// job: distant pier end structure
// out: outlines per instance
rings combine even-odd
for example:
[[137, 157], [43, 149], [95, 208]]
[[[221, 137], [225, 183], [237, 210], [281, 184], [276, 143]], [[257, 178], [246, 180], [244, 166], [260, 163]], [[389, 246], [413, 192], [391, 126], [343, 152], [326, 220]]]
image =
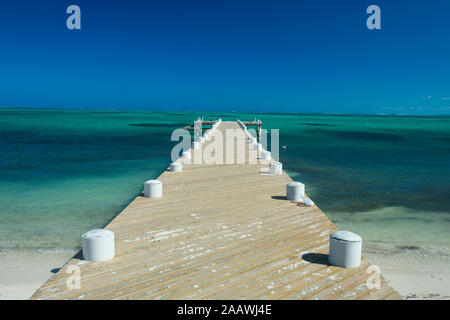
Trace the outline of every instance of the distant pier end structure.
[[[142, 177], [144, 191], [110, 222], [104, 228], [114, 233], [115, 255], [106, 261], [87, 261], [79, 254], [75, 255], [34, 294], [31, 299], [211, 299], [242, 299], [247, 300], [276, 299], [402, 299], [379, 272], [379, 268], [360, 255], [361, 238], [344, 231], [339, 234], [337, 228], [307, 195], [308, 187], [300, 183], [292, 184], [292, 179], [283, 169], [282, 163], [275, 161], [248, 130], [247, 126], [261, 127], [261, 121], [199, 121], [194, 125], [211, 125], [182, 157], [172, 162], [170, 170], [166, 170], [158, 176]], [[194, 162], [209, 149], [213, 149], [216, 162]], [[333, 261], [343, 260], [343, 267], [329, 262], [330, 238], [334, 241]], [[218, 140], [218, 136], [224, 137], [227, 130], [234, 130], [233, 139]], [[235, 148], [234, 138], [245, 139], [242, 148]], [[244, 161], [228, 163], [222, 160], [237, 159], [244, 154]], [[347, 268], [347, 255], [352, 255], [352, 266]], [[79, 286], [74, 288], [73, 284], [78, 275]]]
[[[194, 130], [197, 128], [202, 129], [202, 131], [205, 129], [209, 129], [215, 122], [215, 120], [212, 120], [206, 121], [201, 118], [198, 118], [192, 125], [184, 127], [184, 129], [189, 130]], [[262, 121], [258, 119], [255, 119], [251, 121], [242, 121], [243, 124], [247, 127], [256, 127], [257, 139], [259, 140], [261, 133], [262, 125]]]

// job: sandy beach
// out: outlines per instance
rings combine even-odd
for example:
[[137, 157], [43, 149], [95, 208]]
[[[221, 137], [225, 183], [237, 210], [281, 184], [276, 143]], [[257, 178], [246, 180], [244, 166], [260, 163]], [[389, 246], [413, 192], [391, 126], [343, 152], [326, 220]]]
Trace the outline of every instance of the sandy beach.
[[[383, 253], [379, 253], [379, 246], [377, 246], [378, 253], [374, 252], [373, 246], [368, 245], [366, 255], [372, 263], [380, 266], [382, 273], [394, 288], [406, 299], [450, 299], [450, 281], [449, 258], [445, 253], [439, 256], [439, 250], [422, 252], [407, 252], [416, 250], [404, 250], [396, 252], [391, 249], [386, 249]], [[76, 253], [0, 253], [0, 300], [27, 299], [61, 267]]]
[[35, 291], [43, 284], [76, 253], [57, 253], [9, 253], [0, 252], [0, 300], [22, 300], [30, 298]]
[[444, 248], [434, 247], [417, 247], [413, 246], [407, 247], [389, 246], [385, 244], [373, 244], [369, 243], [365, 245], [364, 253], [371, 263], [379, 266], [382, 274], [395, 289], [406, 299], [450, 299], [450, 255], [448, 250]]

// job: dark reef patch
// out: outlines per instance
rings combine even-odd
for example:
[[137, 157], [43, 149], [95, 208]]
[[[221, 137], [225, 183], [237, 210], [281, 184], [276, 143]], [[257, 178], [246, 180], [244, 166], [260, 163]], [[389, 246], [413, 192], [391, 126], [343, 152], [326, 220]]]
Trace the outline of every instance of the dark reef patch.
[[407, 250], [417, 250], [420, 248], [417, 246], [397, 246], [398, 249]]
[[183, 128], [187, 125], [184, 123], [130, 123], [129, 126], [144, 127], [162, 128], [163, 127], [174, 127]]
[[445, 142], [446, 143], [450, 143], [450, 136], [442, 136], [434, 138], [439, 141]]
[[130, 113], [127, 111], [111, 111], [106, 110], [102, 111], [92, 111], [89, 113], [96, 114], [119, 114]]
[[333, 126], [329, 124], [318, 123], [302, 123], [303, 125], [314, 126]]
[[[326, 135], [332, 135], [338, 138], [369, 141], [379, 142], [390, 141], [390, 142], [397, 141], [404, 141], [405, 138], [401, 135], [388, 133], [373, 132], [363, 131], [349, 131], [327, 130], [320, 130], [319, 133]], [[317, 133], [318, 131], [314, 131], [310, 131]]]
[[385, 133], [380, 133], [361, 131], [346, 131], [340, 132], [336, 131], [335, 134], [343, 138], [347, 138], [364, 140], [369, 141], [399, 141], [403, 140], [403, 137], [398, 135]]

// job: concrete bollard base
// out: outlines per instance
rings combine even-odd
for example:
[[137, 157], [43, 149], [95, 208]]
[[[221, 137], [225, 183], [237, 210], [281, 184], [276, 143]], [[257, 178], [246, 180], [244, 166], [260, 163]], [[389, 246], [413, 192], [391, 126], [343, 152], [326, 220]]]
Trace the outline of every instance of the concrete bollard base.
[[161, 181], [157, 180], [149, 180], [144, 183], [144, 196], [146, 197], [153, 198], [157, 198], [162, 197], [163, 190], [163, 186]]
[[361, 237], [353, 232], [347, 231], [338, 231], [330, 235], [329, 252], [329, 263], [335, 266], [346, 268], [351, 268], [359, 266], [361, 261], [362, 241]]
[[98, 262], [112, 259], [115, 255], [114, 236], [114, 232], [104, 229], [97, 229], [86, 232], [82, 236], [82, 248], [83, 258], [88, 261], [93, 261]]
[[286, 185], [286, 197], [288, 200], [297, 201], [303, 201], [305, 196], [305, 186], [303, 183], [297, 182], [291, 182]]
[[182, 170], [182, 164], [178, 162], [175, 162], [170, 164], [169, 170], [173, 172], [181, 172]]
[[282, 174], [282, 163], [274, 161], [275, 162], [271, 162], [269, 166], [269, 173], [272, 174]]

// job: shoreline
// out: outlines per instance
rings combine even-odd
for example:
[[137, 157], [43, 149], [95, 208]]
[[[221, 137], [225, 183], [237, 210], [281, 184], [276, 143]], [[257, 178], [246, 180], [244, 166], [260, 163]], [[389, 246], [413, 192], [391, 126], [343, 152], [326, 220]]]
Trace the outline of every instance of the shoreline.
[[62, 267], [66, 262], [74, 256], [77, 251], [71, 252], [50, 253], [48, 252], [35, 253], [29, 252], [9, 252], [0, 252], [0, 300], [24, 300], [28, 299], [54, 274], [57, 269]]
[[[447, 267], [450, 263], [450, 257], [448, 249], [434, 248], [429, 248], [417, 250], [399, 250], [384, 244], [367, 243], [363, 249], [363, 253], [371, 263], [379, 266], [382, 274], [394, 289], [406, 299], [443, 299], [450, 300], [450, 271]], [[20, 300], [29, 299], [35, 291], [39, 289], [53, 274], [75, 255], [78, 250], [71, 252], [0, 252], [0, 300]]]

